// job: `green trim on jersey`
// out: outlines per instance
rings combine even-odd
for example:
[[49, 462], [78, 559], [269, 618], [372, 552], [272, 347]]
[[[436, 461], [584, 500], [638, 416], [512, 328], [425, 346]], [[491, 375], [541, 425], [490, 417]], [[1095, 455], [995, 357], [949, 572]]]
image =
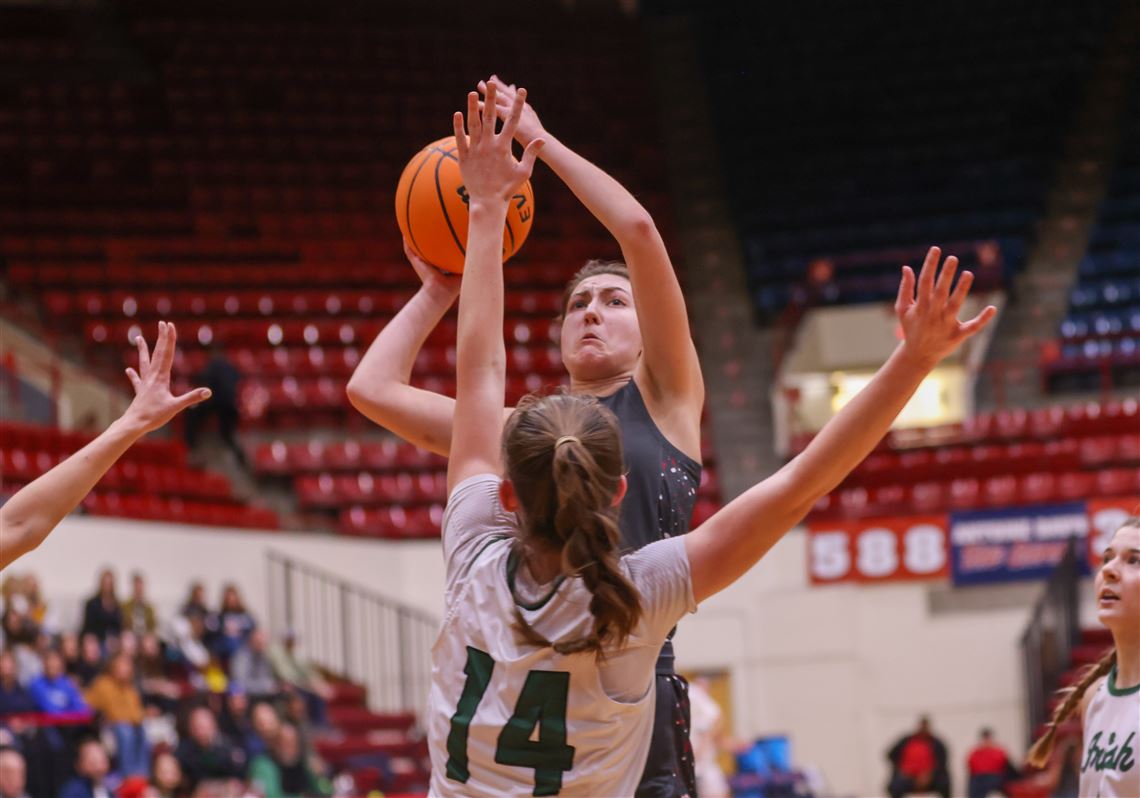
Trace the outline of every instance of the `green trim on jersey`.
[[516, 550], [513, 550], [509, 553], [506, 566], [508, 586], [512, 597], [517, 605], [523, 609], [532, 611], [541, 609], [551, 600], [563, 583], [565, 576], [561, 575], [556, 578], [550, 592], [543, 598], [534, 603], [527, 603], [519, 599], [516, 592], [515, 581], [520, 559]]
[[464, 569], [464, 578], [468, 574], [478, 558], [493, 544], [499, 541], [508, 539], [512, 536], [505, 534], [496, 534], [490, 536], [475, 553]]
[[1140, 683], [1127, 688], [1120, 688], [1116, 687], [1117, 667], [1114, 663], [1109, 673], [1106, 684], [1109, 694], [1116, 697], [1120, 697], [1132, 695], [1140, 693]]

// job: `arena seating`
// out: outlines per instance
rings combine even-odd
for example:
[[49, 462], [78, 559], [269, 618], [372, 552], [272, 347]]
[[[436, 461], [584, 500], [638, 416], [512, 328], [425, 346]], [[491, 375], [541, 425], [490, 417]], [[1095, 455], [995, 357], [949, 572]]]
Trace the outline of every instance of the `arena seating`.
[[1044, 352], [1042, 366], [1047, 386], [1056, 392], [1094, 390], [1109, 385], [1140, 386], [1140, 223], [1140, 79], [1139, 68], [1133, 78], [1133, 90], [1121, 124], [1118, 163], [1090, 240], [1089, 251], [1080, 266], [1077, 280], [1070, 293], [1069, 313], [1060, 325], [1058, 346]]
[[[187, 466], [185, 447], [179, 442], [148, 438], [137, 443], [108, 472], [84, 502], [85, 511], [95, 515], [109, 515], [148, 520], [164, 520], [233, 527], [278, 528], [277, 514], [267, 509], [243, 504], [233, 497], [229, 481], [224, 475]], [[4, 492], [11, 493], [49, 469], [88, 443], [94, 435], [86, 433], [66, 432], [50, 427], [1, 422], [0, 427], [0, 473]]]
[[961, 425], [894, 432], [839, 488], [817, 504], [812, 515], [814, 519], [917, 514], [1076, 500], [1095, 495], [1107, 497], [1136, 495], [1140, 488], [1140, 404], [1135, 399], [982, 414]]
[[[475, 79], [494, 70], [525, 82], [545, 123], [633, 188], [669, 237], [670, 218], [660, 166], [662, 157], [643, 55], [628, 46], [636, 24], [610, 12], [581, 11], [547, 18], [553, 51], [540, 64], [526, 59], [511, 39], [521, 20], [496, 19], [493, 62], [474, 63], [465, 54], [466, 32], [406, 21], [397, 13], [297, 7], [283, 17], [273, 4], [246, 4], [240, 14], [224, 4], [122, 2], [121, 58], [147, 64], [146, 77], [102, 60], [75, 37], [64, 13], [48, 9], [14, 12], [0, 28], [0, 40], [34, 51], [56, 50], [73, 70], [100, 63], [83, 81], [45, 78], [16, 82], [0, 96], [0, 159], [19, 166], [0, 175], [0, 254], [7, 283], [38, 304], [45, 319], [82, 340], [93, 362], [111, 356], [117, 369], [134, 361], [131, 339], [163, 318], [179, 324], [178, 388], [189, 386], [207, 356], [199, 344], [218, 341], [245, 378], [241, 390], [242, 428], [270, 439], [253, 457], [259, 473], [292, 479], [300, 509], [344, 532], [395, 537], [436, 536], [443, 493], [439, 462], [415, 472], [385, 458], [392, 448], [382, 444], [355, 466], [266, 461], [276, 432], [303, 431], [331, 440], [330, 451], [346, 453], [350, 444], [334, 437], [370, 427], [348, 404], [344, 386], [370, 342], [417, 288], [419, 280], [403, 258], [391, 203], [398, 174], [418, 148], [450, 131], [450, 117]], [[536, 221], [529, 240], [507, 268], [508, 401], [563, 382], [556, 318], [564, 282], [588, 257], [616, 257], [616, 245], [548, 169], [535, 173]], [[415, 385], [454, 394], [454, 314], [433, 333], [416, 363]], [[127, 496], [92, 498], [93, 510], [160, 517], [171, 513]], [[588, 96], [608, 113], [603, 126], [573, 110]], [[579, 30], [597, 44], [586, 56], [569, 32]], [[705, 488], [699, 518], [712, 512], [716, 496]]]
[[[898, 0], [871, 16], [855, 4], [827, 3], [828, 25], [811, 26], [800, 7], [754, 6], [755, 19], [737, 5], [704, 4], [697, 15], [730, 194], [743, 241], [751, 293], [761, 319], [776, 319], [787, 305], [878, 301], [895, 297], [900, 262], [917, 263], [924, 248], [937, 242], [978, 273], [978, 288], [1000, 287], [1021, 265], [1034, 220], [1039, 219], [1058, 146], [1113, 5], [1045, 7], [1027, 0], [998, 4], [968, 2], [946, 8], [933, 19], [926, 9]], [[746, 145], [748, 157], [731, 154]]]

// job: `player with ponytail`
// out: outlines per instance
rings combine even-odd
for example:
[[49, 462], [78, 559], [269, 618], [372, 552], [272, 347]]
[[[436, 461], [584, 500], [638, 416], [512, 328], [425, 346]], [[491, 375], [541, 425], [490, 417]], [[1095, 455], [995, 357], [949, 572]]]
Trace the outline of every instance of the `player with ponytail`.
[[1095, 580], [1098, 619], [1112, 632], [1114, 646], [1098, 662], [1089, 666], [1076, 684], [1061, 691], [1062, 700], [1055, 710], [1045, 733], [1030, 749], [1028, 760], [1035, 767], [1044, 767], [1052, 754], [1060, 726], [1079, 712], [1083, 730], [1079, 795], [1119, 798], [1140, 795], [1140, 690], [1140, 516], [1126, 519], [1110, 540]]
[[459, 306], [456, 395], [448, 461], [448, 503], [441, 530], [445, 565], [445, 618], [433, 651], [428, 730], [433, 795], [533, 795], [630, 796], [643, 789], [660, 683], [655, 676], [658, 656], [670, 630], [683, 615], [740, 577], [871, 451], [935, 364], [994, 317], [992, 306], [964, 324], [957, 319], [973, 278], [966, 272], [952, 291], [957, 259], [949, 258], [939, 271], [940, 251], [931, 248], [919, 277], [904, 266], [896, 310], [905, 340], [872, 380], [791, 463], [734, 500], [695, 531], [651, 542], [624, 554], [617, 515], [628, 485], [617, 418], [596, 396], [564, 394], [524, 400], [504, 422], [505, 365], [502, 239], [507, 203], [515, 189], [529, 175], [542, 140], [532, 139], [517, 162], [510, 146], [525, 105], [525, 90], [516, 91], [501, 132], [496, 134], [496, 84], [489, 83], [482, 112], [476, 92], [468, 95], [467, 133], [462, 113], [454, 119], [460, 165], [469, 194], [470, 224]]

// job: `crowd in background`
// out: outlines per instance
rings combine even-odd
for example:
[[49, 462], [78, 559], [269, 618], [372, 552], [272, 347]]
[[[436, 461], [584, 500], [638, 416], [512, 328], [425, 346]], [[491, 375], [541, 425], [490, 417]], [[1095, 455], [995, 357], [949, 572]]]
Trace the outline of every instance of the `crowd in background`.
[[193, 583], [175, 617], [160, 618], [148, 596], [145, 576], [132, 574], [129, 599], [119, 600], [114, 572], [105, 569], [99, 576], [97, 591], [85, 602], [79, 629], [62, 627], [58, 610], [44, 599], [35, 575], [8, 573], [0, 589], [3, 605], [0, 640], [0, 798], [22, 798], [27, 795], [67, 798], [171, 798], [182, 796], [258, 795], [267, 798], [298, 795], [332, 796], [331, 774], [315, 753], [312, 740], [326, 728], [325, 703], [332, 689], [321, 673], [295, 656], [296, 637], [289, 632], [276, 642], [245, 607], [237, 586], [226, 585], [217, 607], [209, 606], [202, 583]]

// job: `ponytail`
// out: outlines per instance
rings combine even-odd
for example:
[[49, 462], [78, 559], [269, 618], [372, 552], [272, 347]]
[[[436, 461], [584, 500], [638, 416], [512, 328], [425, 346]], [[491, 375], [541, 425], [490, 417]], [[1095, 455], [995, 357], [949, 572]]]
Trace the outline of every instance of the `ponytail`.
[[1064, 697], [1063, 701], [1057, 706], [1049, 723], [1045, 734], [1032, 745], [1027, 757], [1029, 764], [1037, 768], [1044, 767], [1053, 751], [1058, 727], [1072, 716], [1080, 704], [1088, 689], [1100, 679], [1108, 674], [1116, 662], [1116, 652], [1114, 647], [1096, 663], [1087, 667], [1077, 683], [1058, 692], [1058, 697]]
[[580, 577], [591, 595], [592, 632], [574, 640], [548, 641], [532, 629], [516, 607], [516, 629], [527, 643], [552, 647], [560, 654], [591, 652], [601, 658], [606, 648], [623, 645], [641, 618], [641, 604], [636, 588], [620, 568], [620, 536], [614, 499], [621, 480], [622, 456], [616, 418], [592, 398], [559, 395], [520, 404], [504, 438], [507, 469], [521, 504], [527, 540], [560, 552], [563, 575]]

